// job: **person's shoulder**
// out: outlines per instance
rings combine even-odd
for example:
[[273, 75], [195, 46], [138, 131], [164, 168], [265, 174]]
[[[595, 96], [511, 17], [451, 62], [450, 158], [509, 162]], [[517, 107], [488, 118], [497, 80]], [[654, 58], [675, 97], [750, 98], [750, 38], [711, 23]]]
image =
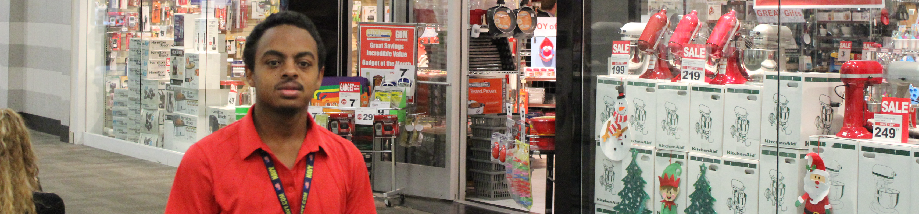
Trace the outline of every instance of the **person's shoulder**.
[[64, 202], [62, 198], [56, 194], [52, 193], [37, 192], [33, 192], [33, 202], [36, 208], [36, 212], [40, 214], [49, 214], [65, 213], [65, 209]]

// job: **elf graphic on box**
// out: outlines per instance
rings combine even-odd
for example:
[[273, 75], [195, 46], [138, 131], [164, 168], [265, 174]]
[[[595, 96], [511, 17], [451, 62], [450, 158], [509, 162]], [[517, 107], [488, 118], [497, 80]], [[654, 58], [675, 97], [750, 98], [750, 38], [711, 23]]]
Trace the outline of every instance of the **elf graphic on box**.
[[676, 200], [680, 190], [679, 183], [680, 185], [680, 176], [682, 172], [682, 166], [678, 163], [673, 163], [668, 165], [663, 172], [662, 176], [659, 176], [660, 188], [660, 192], [662, 199], [662, 206], [660, 214], [676, 214], [678, 209], [677, 205], [674, 201]]
[[800, 207], [803, 203], [805, 214], [831, 214], [831, 206], [826, 196], [829, 194], [829, 184], [827, 181], [829, 175], [825, 167], [824, 162], [820, 156], [816, 153], [810, 153], [806, 155], [807, 166], [805, 166], [807, 170], [806, 175], [804, 178], [804, 186], [805, 194], [798, 198], [795, 204], [796, 207]]

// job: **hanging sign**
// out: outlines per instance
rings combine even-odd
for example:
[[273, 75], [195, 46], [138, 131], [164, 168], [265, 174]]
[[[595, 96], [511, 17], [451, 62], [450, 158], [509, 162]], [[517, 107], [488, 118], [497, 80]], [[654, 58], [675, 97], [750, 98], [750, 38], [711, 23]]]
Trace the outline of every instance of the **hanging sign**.
[[502, 113], [502, 106], [504, 98], [504, 78], [493, 78], [481, 79], [477, 78], [475, 79], [469, 79], [468, 88], [468, 99], [467, 114], [491, 114]]
[[784, 9], [784, 7], [780, 13], [777, 9], [756, 9], [757, 21], [760, 23], [777, 23], [780, 17], [782, 23], [804, 23], [805, 21], [804, 15], [802, 9]]
[[[415, 26], [409, 25], [392, 25], [361, 23], [359, 32], [360, 40], [360, 52], [358, 65], [361, 76], [373, 81], [373, 86], [378, 86], [384, 82], [395, 84], [402, 75], [395, 75], [395, 70], [398, 65], [414, 66], [417, 52], [416, 43], [416, 31]], [[385, 77], [390, 79], [381, 79], [378, 82], [374, 77], [383, 74], [387, 74]], [[405, 73], [410, 76], [414, 79], [415, 73]]]
[[534, 36], [541, 37], [553, 37], [557, 36], [557, 17], [537, 17], [537, 25], [534, 31]]
[[837, 59], [837, 61], [846, 61], [850, 60], [851, 55], [850, 57], [852, 46], [852, 41], [841, 41], [840, 44]]
[[756, 0], [754, 4], [754, 9], [769, 8], [777, 8], [780, 4], [782, 8], [792, 8], [811, 9], [816, 8], [820, 9], [843, 8], [884, 8], [884, 0]]
[[608, 63], [609, 69], [609, 75], [626, 75], [628, 71], [628, 64], [630, 57], [630, 41], [613, 41], [612, 48], [612, 53]]
[[882, 99], [881, 114], [875, 114], [873, 128], [872, 132], [874, 141], [875, 140], [906, 143], [909, 136], [903, 132], [908, 131], [909, 117], [910, 98], [900, 98], [886, 97]]
[[683, 46], [683, 52], [681, 70], [681, 78], [683, 82], [688, 82], [705, 83], [705, 74], [704, 67], [706, 63], [706, 48], [704, 44], [688, 44]]

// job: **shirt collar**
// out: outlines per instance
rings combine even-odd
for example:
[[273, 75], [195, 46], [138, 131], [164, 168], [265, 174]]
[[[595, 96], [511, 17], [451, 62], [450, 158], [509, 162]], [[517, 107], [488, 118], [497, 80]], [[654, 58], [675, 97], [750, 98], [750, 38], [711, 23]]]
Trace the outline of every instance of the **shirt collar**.
[[[240, 158], [245, 159], [260, 149], [261, 149], [273, 154], [273, 153], [269, 148], [260, 138], [256, 130], [253, 118], [253, 110], [256, 106], [253, 105], [248, 112], [239, 122], [237, 133], [237, 139], [239, 147], [239, 152]], [[317, 152], [322, 148], [326, 147], [325, 142], [322, 138], [321, 128], [314, 120], [312, 115], [308, 115], [308, 130], [297, 156], [296, 162], [298, 162], [308, 154], [313, 152]]]

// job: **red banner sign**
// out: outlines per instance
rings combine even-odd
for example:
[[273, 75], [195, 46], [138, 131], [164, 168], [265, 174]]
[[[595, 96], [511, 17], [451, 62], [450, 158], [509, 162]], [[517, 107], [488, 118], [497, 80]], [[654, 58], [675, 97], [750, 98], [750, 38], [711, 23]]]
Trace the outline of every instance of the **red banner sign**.
[[415, 26], [397, 25], [369, 24], [361, 24], [359, 33], [360, 37], [360, 57], [359, 68], [363, 69], [367, 68], [376, 69], [392, 69], [397, 65], [414, 65], [416, 51], [415, 47], [416, 37]]
[[756, 0], [754, 6], [755, 9], [768, 8], [776, 8], [780, 5], [782, 9], [801, 8], [818, 8], [822, 9], [837, 8], [884, 8], [884, 0], [781, 0], [781, 4], [779, 5], [780, 0]]

